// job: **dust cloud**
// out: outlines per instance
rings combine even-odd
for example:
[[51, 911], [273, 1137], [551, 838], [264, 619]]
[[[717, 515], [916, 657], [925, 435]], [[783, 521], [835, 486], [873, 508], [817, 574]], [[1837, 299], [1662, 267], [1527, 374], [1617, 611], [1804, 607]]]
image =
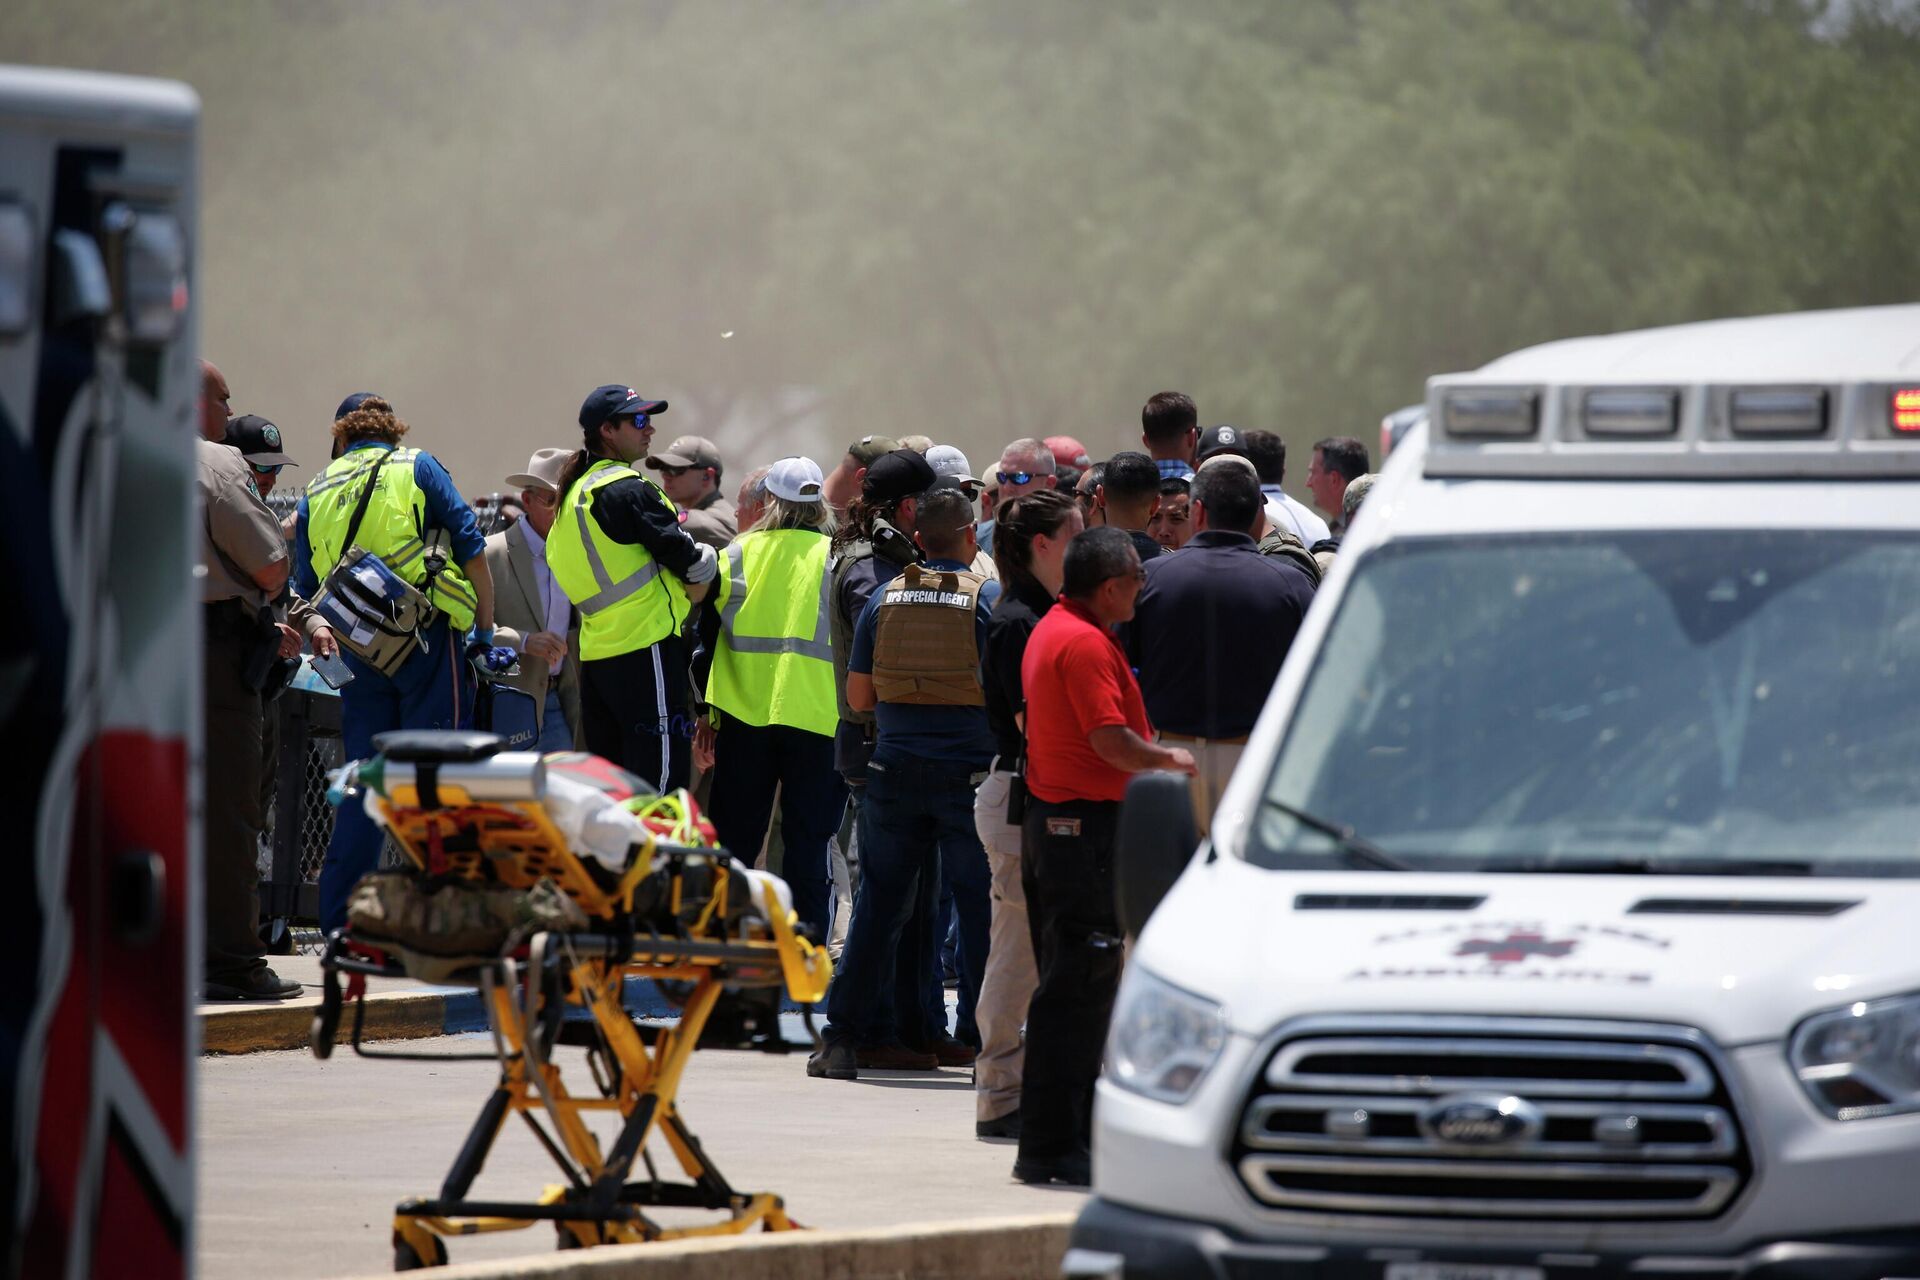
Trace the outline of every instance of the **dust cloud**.
[[921, 433], [962, 446], [979, 472], [1017, 435], [1076, 434], [1098, 457], [1137, 444], [1139, 405], [1162, 388], [1193, 393], [1205, 422], [1278, 429], [1292, 447], [1287, 483], [1298, 495], [1309, 443], [1335, 433], [1375, 442], [1381, 415], [1419, 397], [1424, 377], [1550, 338], [1716, 315], [1895, 300], [1920, 271], [1920, 172], [1890, 160], [1920, 148], [1920, 48], [1910, 4], [1832, 6], [1818, 31], [1794, 5], [1625, 0], [1185, 0], [251, 0], [14, 0], [0, 35], [0, 59], [179, 77], [205, 101], [200, 287], [203, 350], [229, 374], [237, 409], [277, 420], [310, 475], [325, 463], [332, 407], [351, 390], [381, 391], [473, 496], [493, 490], [538, 447], [576, 442], [578, 402], [594, 384], [617, 380], [673, 402], [658, 438], [696, 432], [716, 439], [733, 473], [795, 451], [831, 466], [853, 437]]

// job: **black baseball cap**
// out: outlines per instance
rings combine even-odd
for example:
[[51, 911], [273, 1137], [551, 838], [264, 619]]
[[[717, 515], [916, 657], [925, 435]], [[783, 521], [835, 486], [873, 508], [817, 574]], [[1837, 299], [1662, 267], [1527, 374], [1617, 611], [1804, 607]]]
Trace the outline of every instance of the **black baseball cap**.
[[897, 449], [877, 457], [869, 464], [862, 485], [862, 499], [869, 503], [890, 503], [925, 492], [935, 486], [938, 475], [922, 454], [909, 449]]
[[1244, 433], [1234, 426], [1223, 424], [1206, 429], [1200, 437], [1197, 451], [1199, 459], [1204, 459], [1214, 454], [1225, 453], [1247, 456]]
[[651, 415], [667, 411], [668, 401], [647, 399], [630, 386], [623, 384], [607, 384], [598, 387], [586, 397], [579, 414], [580, 426], [591, 431], [618, 417], [644, 414]]
[[336, 410], [334, 420], [337, 422], [343, 419], [350, 413], [358, 409], [369, 399], [378, 398], [378, 393], [362, 391], [350, 394], [342, 401]]
[[293, 458], [281, 451], [282, 443], [281, 433], [274, 423], [257, 415], [246, 415], [229, 419], [226, 426], [224, 442], [240, 451], [255, 466], [275, 466], [298, 465]]

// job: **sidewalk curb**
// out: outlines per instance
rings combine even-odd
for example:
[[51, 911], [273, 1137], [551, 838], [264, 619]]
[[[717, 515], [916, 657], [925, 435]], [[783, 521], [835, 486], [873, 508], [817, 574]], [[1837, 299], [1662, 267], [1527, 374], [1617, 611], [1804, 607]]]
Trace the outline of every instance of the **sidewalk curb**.
[[612, 1246], [434, 1268], [436, 1280], [507, 1280], [511, 1276], [539, 1280], [813, 1280], [1050, 1280], [1057, 1276], [1076, 1214], [1061, 1213], [847, 1231], [796, 1231], [649, 1244]]
[[[424, 986], [417, 990], [376, 992], [368, 995], [362, 1038], [366, 1041], [418, 1039], [486, 1030], [487, 1021], [480, 991], [471, 988]], [[204, 1004], [199, 1008], [202, 1054], [228, 1055], [308, 1048], [310, 1023], [321, 1002], [317, 995], [281, 1002]], [[639, 1018], [674, 1019], [679, 1015], [650, 978], [629, 977], [624, 984], [625, 1006]], [[344, 1048], [350, 1038], [354, 1013], [350, 1004], [343, 1011], [336, 1044]], [[784, 1000], [784, 1009], [798, 1009], [790, 1000]]]

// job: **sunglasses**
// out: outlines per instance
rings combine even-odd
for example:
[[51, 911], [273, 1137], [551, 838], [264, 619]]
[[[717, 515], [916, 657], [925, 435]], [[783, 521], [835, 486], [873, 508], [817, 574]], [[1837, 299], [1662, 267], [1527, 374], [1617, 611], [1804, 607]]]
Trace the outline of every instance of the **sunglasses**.
[[265, 466], [257, 464], [249, 463], [255, 473], [262, 476], [275, 476], [281, 471], [284, 464], [269, 465]]
[[1001, 470], [996, 473], [998, 481], [1004, 485], [1024, 485], [1030, 483], [1034, 478], [1035, 473], [1027, 471], [1011, 472]]
[[650, 415], [643, 413], [638, 414], [622, 415], [622, 420], [628, 422], [635, 428], [641, 430], [647, 429], [650, 424]]

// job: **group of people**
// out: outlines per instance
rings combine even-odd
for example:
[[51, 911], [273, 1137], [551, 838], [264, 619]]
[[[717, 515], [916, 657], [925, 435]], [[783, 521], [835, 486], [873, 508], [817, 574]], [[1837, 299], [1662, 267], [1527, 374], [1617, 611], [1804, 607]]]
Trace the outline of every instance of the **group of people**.
[[[1133, 773], [1162, 768], [1188, 774], [1203, 828], [1368, 479], [1365, 446], [1341, 437], [1318, 443], [1304, 483], [1324, 518], [1283, 491], [1287, 447], [1275, 433], [1201, 426], [1191, 398], [1164, 392], [1145, 402], [1140, 448], [1095, 461], [1072, 437], [1013, 440], [983, 478], [958, 448], [923, 437], [856, 439], [829, 472], [805, 457], [784, 457], [748, 473], [727, 501], [719, 450], [697, 435], [654, 448], [657, 421], [670, 407], [621, 383], [597, 387], [580, 406], [578, 444], [538, 449], [509, 483], [520, 509], [507, 529], [484, 538], [443, 466], [403, 440], [409, 428], [384, 398], [357, 392], [336, 411], [333, 459], [308, 485], [284, 530], [259, 499], [289, 458], [271, 421], [230, 415], [224, 379], [207, 365], [201, 466], [208, 649], [208, 995], [239, 999], [291, 994], [264, 962], [252, 900], [267, 751], [255, 648], [341, 660], [344, 751], [357, 759], [389, 728], [457, 728], [472, 714], [468, 656], [512, 648], [520, 670], [503, 678], [532, 696], [540, 750], [584, 749], [612, 760], [661, 792], [690, 787], [729, 850], [776, 859], [801, 923], [837, 955], [822, 1041], [806, 1069], [819, 1078], [973, 1065], [980, 1138], [1018, 1139], [1018, 1179], [1085, 1183], [1092, 1090], [1126, 945], [1112, 908], [1111, 857], [1120, 803]], [[322, 930], [344, 923], [351, 886], [377, 863], [381, 838], [365, 815], [342, 807], [320, 877]], [[418, 611], [409, 635], [380, 635], [352, 611], [356, 591], [375, 581]]]

